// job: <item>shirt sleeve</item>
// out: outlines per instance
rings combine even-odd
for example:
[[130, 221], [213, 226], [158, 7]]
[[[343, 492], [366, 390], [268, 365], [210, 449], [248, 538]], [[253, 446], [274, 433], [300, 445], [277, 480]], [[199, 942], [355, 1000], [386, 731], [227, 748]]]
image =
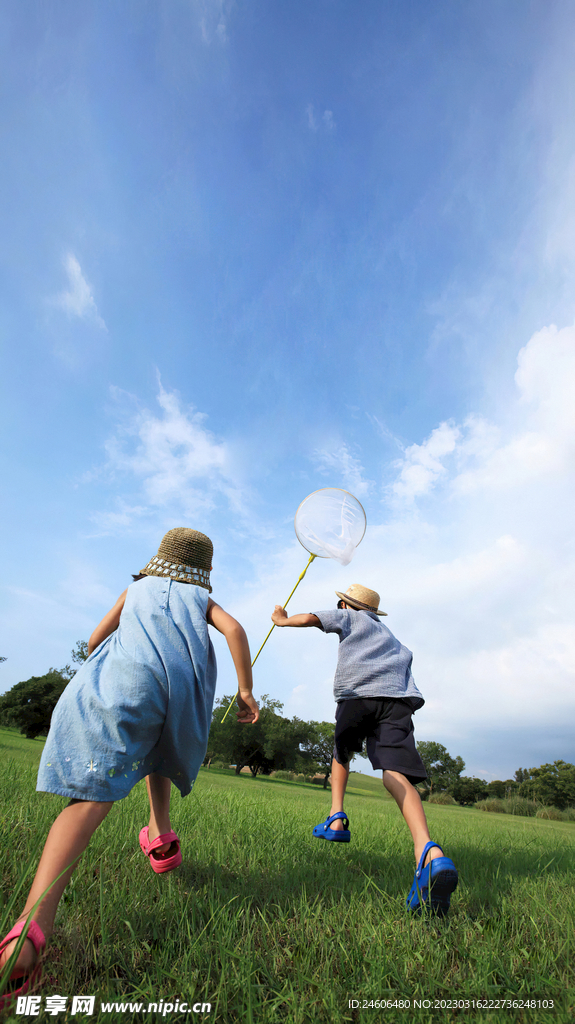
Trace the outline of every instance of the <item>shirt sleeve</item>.
[[331, 609], [324, 611], [317, 611], [313, 612], [319, 620], [323, 631], [327, 633], [337, 633], [341, 636], [346, 630], [346, 626], [348, 626], [349, 614], [345, 609]]

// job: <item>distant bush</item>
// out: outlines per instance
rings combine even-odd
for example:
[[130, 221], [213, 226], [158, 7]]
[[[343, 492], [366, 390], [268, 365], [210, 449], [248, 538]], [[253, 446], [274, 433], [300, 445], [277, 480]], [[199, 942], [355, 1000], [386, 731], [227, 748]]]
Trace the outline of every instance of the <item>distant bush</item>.
[[534, 800], [519, 796], [513, 795], [503, 801], [505, 805], [507, 813], [520, 816], [535, 817], [538, 809], [542, 805]]
[[555, 807], [551, 806], [541, 807], [536, 811], [536, 818], [560, 821], [566, 820], [562, 811]]
[[541, 805], [534, 801], [514, 795], [506, 799], [490, 798], [479, 801], [474, 805], [476, 809], [488, 812], [497, 813], [505, 813], [520, 816], [535, 817]]
[[[311, 779], [312, 784], [323, 786], [324, 784], [324, 779], [322, 778], [315, 778], [315, 777]], [[329, 782], [328, 781], [327, 787], [326, 788], [331, 790], [331, 786]]]
[[487, 812], [498, 813], [509, 813], [504, 804], [504, 800], [497, 798], [490, 798], [479, 801], [474, 805], [476, 809]]
[[431, 804], [450, 805], [457, 805], [457, 802], [452, 795], [446, 792], [441, 792], [437, 793], [431, 793], [428, 798], [428, 802]]
[[563, 811], [564, 820], [568, 821], [575, 822], [575, 808], [569, 807]]
[[212, 760], [207, 766], [208, 768], [225, 769], [229, 769], [229, 764], [222, 761], [216, 761]]
[[273, 778], [283, 781], [291, 781], [298, 784], [310, 783], [319, 784], [323, 784], [323, 779], [317, 779], [303, 773], [298, 773], [286, 770], [277, 770], [270, 773]]

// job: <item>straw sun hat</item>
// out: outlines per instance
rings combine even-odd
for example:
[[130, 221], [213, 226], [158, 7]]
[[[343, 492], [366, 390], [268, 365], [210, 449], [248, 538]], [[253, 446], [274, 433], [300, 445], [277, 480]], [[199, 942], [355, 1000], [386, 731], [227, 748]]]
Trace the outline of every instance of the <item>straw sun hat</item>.
[[338, 597], [353, 608], [357, 610], [365, 610], [373, 612], [380, 616], [385, 616], [388, 614], [378, 609], [380, 598], [378, 593], [363, 586], [358, 584], [353, 584], [348, 589], [346, 593], [336, 592]]
[[163, 538], [157, 553], [141, 571], [141, 575], [164, 577], [196, 585], [212, 591], [210, 583], [210, 571], [212, 567], [213, 545], [209, 537], [193, 529], [180, 527], [168, 531]]

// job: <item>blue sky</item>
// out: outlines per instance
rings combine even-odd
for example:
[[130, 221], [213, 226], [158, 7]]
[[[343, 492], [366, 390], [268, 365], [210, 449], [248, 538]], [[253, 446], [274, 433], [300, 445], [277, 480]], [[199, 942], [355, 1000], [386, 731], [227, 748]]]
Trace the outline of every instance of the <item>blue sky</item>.
[[[575, 638], [573, 627], [573, 393], [575, 382], [575, 76], [572, 65], [575, 20], [569, 5], [552, 2], [401, 2], [172, 0], [141, 3], [7, 1], [2, 24], [0, 222], [4, 524], [2, 688], [67, 661], [172, 525], [194, 525], [215, 539], [214, 596], [245, 624], [254, 650], [267, 631], [272, 606], [286, 597], [307, 559], [293, 535], [293, 514], [304, 496], [322, 486], [347, 486], [365, 505], [369, 530], [350, 567], [316, 561], [294, 599], [294, 610], [331, 607], [335, 591], [358, 581], [380, 592], [390, 627], [414, 653], [414, 676], [428, 703], [415, 719], [419, 739], [436, 739], [467, 761], [466, 773], [495, 778], [560, 757], [573, 761]], [[257, 664], [255, 690], [284, 700], [286, 714], [331, 720], [336, 641], [313, 631], [276, 631]], [[220, 694], [234, 689], [229, 659], [219, 644]]]

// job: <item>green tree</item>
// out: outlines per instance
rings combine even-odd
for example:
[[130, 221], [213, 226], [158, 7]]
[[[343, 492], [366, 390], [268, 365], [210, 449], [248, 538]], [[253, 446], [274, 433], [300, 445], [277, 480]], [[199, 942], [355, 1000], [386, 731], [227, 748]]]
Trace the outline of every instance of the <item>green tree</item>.
[[539, 800], [545, 804], [553, 805], [561, 809], [571, 805], [575, 806], [575, 765], [557, 759], [553, 764], [545, 764], [529, 770], [529, 778], [521, 782], [520, 793]]
[[474, 777], [468, 777], [460, 776], [450, 788], [450, 793], [458, 803], [464, 806], [471, 805], [487, 796], [487, 785], [485, 781]]
[[[210, 761], [215, 758], [232, 763], [236, 762], [235, 754], [237, 743], [237, 732], [236, 728], [237, 722], [233, 711], [224, 719], [228, 705], [236, 698], [231, 695], [225, 695], [215, 701], [204, 763], [209, 765]], [[246, 725], [242, 728], [254, 728]]]
[[74, 649], [72, 652], [72, 661], [80, 665], [88, 658], [88, 641], [77, 641]]
[[503, 799], [509, 796], [513, 791], [517, 790], [517, 781], [509, 779], [504, 781], [500, 780], [493, 780], [487, 784], [487, 796]]
[[[67, 684], [74, 675], [76, 671], [68, 664], [61, 669], [50, 668], [47, 673], [39, 677], [34, 676], [17, 684], [0, 697], [0, 722], [18, 728], [26, 737], [31, 739], [48, 732], [53, 710]], [[77, 663], [82, 663], [87, 657], [87, 642], [78, 640], [72, 653], [72, 660]]]
[[450, 790], [456, 783], [465, 767], [465, 763], [460, 756], [453, 758], [442, 744], [432, 741], [423, 741], [417, 744], [417, 749], [422, 759], [428, 776], [427, 784], [429, 792]]
[[216, 702], [208, 742], [206, 761], [215, 758], [234, 764], [238, 775], [242, 768], [248, 766], [253, 775], [268, 774], [275, 769], [300, 770], [309, 758], [301, 748], [309, 733], [309, 724], [295, 718], [291, 720], [284, 718], [278, 713], [284, 707], [280, 702], [263, 695], [260, 701], [260, 719], [255, 725], [241, 725], [232, 713], [223, 721], [227, 707], [232, 697], [224, 697]]
[[16, 684], [6, 693], [0, 696], [0, 721], [7, 725], [16, 727], [28, 738], [33, 739], [37, 736], [48, 732], [53, 711], [69, 680], [60, 670], [50, 669], [48, 673], [40, 677], [34, 677]]
[[334, 746], [335, 723], [312, 721], [308, 723], [309, 729], [309, 735], [307, 739], [302, 745], [303, 751], [309, 756], [309, 760], [306, 773], [313, 774], [321, 771], [324, 775], [323, 789], [326, 789], [331, 769]]

